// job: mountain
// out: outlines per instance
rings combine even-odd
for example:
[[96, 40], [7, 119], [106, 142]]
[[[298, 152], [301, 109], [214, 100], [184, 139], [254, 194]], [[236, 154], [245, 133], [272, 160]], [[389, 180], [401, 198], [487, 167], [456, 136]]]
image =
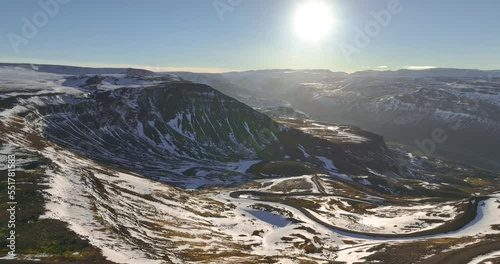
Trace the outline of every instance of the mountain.
[[[172, 74], [133, 69], [95, 69], [75, 67], [3, 64], [0, 69], [0, 149], [2, 164], [16, 164], [0, 168], [7, 177], [0, 179], [0, 187], [11, 190], [14, 185], [16, 193], [0, 192], [0, 200], [16, 202], [2, 205], [0, 220], [7, 222], [15, 218], [15, 237], [10, 237], [12, 230], [8, 227], [1, 230], [0, 251], [7, 255], [14, 240], [17, 258], [23, 260], [38, 259], [43, 263], [325, 263], [333, 262], [438, 263], [443, 253], [452, 260], [475, 257], [498, 249], [500, 182], [498, 173], [430, 156], [415, 155], [398, 146], [386, 144], [382, 136], [357, 127], [318, 120], [291, 107], [264, 104], [257, 110], [207, 85], [185, 80]], [[329, 82], [339, 81], [346, 76], [325, 71], [294, 72], [298, 79], [316, 75]], [[6, 256], [1, 261], [9, 263], [12, 257]], [[304, 85], [289, 87], [288, 93]], [[276, 89], [282, 83], [274, 80]]]
[[[36, 110], [21, 114], [31, 121], [31, 126], [39, 128], [44, 137], [69, 149], [102, 162], [134, 171], [155, 179], [192, 187], [199, 187], [194, 179], [199, 178], [200, 185], [210, 182], [210, 176], [219, 174], [236, 176], [246, 172], [248, 167], [260, 161], [287, 161], [298, 166], [314, 167], [318, 170], [332, 170], [325, 164], [335, 163], [341, 172], [366, 171], [366, 166], [381, 169], [391, 169], [389, 163], [371, 162], [367, 160], [363, 162], [348, 153], [348, 148], [284, 126], [248, 106], [205, 85], [165, 78], [161, 76], [134, 80], [129, 74], [124, 77], [86, 76], [86, 81], [79, 88], [82, 94], [49, 94], [25, 98], [15, 95], [3, 101], [12, 101], [19, 98], [18, 108], [29, 109], [36, 105]], [[362, 148], [367, 148], [384, 159], [386, 147], [381, 137], [365, 133], [365, 140], [356, 143]], [[110, 78], [116, 78], [116, 84], [143, 81], [143, 84], [161, 82], [154, 86], [109, 89], [101, 84]], [[232, 183], [239, 177], [218, 177], [214, 182], [218, 183], [224, 179]], [[75, 77], [69, 76], [62, 84], [73, 83]], [[89, 82], [95, 88], [89, 90]]]
[[[356, 72], [351, 74], [309, 71], [255, 71], [221, 74], [234, 86], [241, 87], [234, 90], [244, 89], [253, 91], [263, 98], [281, 101], [283, 106], [291, 107], [301, 111], [313, 118], [333, 122], [354, 125], [384, 135], [386, 139], [412, 147], [420, 155], [437, 155], [488, 168], [499, 168], [499, 156], [495, 146], [499, 145], [500, 121], [496, 113], [500, 107], [500, 80], [495, 71], [487, 71], [437, 68], [425, 70], [373, 71]], [[435, 131], [445, 134], [446, 141], [437, 143], [431, 136]]]

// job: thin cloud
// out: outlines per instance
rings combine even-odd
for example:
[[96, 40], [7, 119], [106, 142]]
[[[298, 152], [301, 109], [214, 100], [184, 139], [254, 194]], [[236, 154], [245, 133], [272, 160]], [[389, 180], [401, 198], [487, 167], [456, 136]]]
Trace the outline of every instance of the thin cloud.
[[377, 69], [388, 69], [388, 66], [382, 65], [381, 66], [377, 66]]
[[434, 66], [406, 66], [405, 68], [409, 70], [424, 70], [438, 68]]
[[136, 65], [134, 66], [130, 66], [133, 68], [137, 68], [149, 70], [156, 72], [185, 72], [206, 73], [220, 73], [236, 71], [238, 70], [230, 69], [215, 68], [193, 67], [166, 67], [144, 66]]

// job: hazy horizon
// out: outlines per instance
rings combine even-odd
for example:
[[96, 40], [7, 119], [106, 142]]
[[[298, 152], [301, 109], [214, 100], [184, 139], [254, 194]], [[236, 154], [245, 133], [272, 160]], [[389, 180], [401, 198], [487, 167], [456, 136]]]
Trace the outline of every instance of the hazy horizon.
[[110, 68], [123, 69], [127, 68], [148, 70], [159, 73], [164, 72], [181, 72], [204, 73], [211, 73], [215, 74], [220, 73], [241, 72], [262, 71], [316, 71], [327, 70], [333, 72], [345, 73], [350, 74], [358, 72], [374, 71], [383, 72], [394, 72], [403, 70], [416, 71], [420, 71], [438, 69], [463, 70], [493, 72], [498, 72], [498, 69], [482, 70], [483, 69], [463, 68], [440, 67], [424, 66], [412, 66], [404, 68], [392, 69], [364, 69], [353, 71], [344, 71], [332, 69], [318, 68], [306, 68], [302, 69], [296, 68], [279, 68], [238, 70], [229, 70], [209, 68], [186, 68], [164, 67], [155, 67], [144, 65], [129, 65], [125, 64], [121, 65], [111, 65], [99, 64], [95, 65], [89, 64], [80, 64], [63, 63], [59, 64], [57, 63], [33, 62], [19, 61], [21, 62], [0, 61], [0, 64], [13, 64], [36, 65], [63, 66], [70, 67], [93, 68]]

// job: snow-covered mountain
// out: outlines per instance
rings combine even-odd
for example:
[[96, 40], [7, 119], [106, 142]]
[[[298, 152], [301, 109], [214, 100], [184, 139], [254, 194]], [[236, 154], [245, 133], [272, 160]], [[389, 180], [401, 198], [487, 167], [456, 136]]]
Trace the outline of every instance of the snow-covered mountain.
[[[85, 69], [74, 76], [75, 68], [70, 68], [67, 75], [65, 68], [57, 67], [59, 74], [45, 72], [39, 68], [29, 69], [16, 67], [5, 68], [2, 73], [16, 79], [18, 84], [28, 82], [33, 86], [14, 92], [3, 91], [0, 103], [3, 116], [21, 115], [29, 120], [31, 128], [50, 140], [73, 151], [102, 162], [134, 171], [155, 179], [184, 186], [197, 187], [206, 184], [232, 183], [240, 182], [251, 165], [264, 161], [290, 161], [302, 163], [306, 166], [339, 174], [363, 170], [367, 172], [366, 168], [394, 170], [389, 161], [377, 162], [363, 160], [350, 154], [353, 148], [373, 151], [372, 155], [382, 160], [389, 154], [381, 137], [366, 132], [364, 141], [338, 144], [304, 133], [299, 129], [290, 128], [278, 123], [269, 117], [234, 99], [206, 85], [183, 81], [173, 76], [137, 70], [116, 70], [110, 75], [106, 69], [102, 75], [96, 75]], [[52, 88], [37, 88], [43, 83]], [[337, 164], [334, 170], [331, 164]]]
[[[500, 178], [496, 173], [434, 158], [414, 155], [401, 148], [386, 145], [382, 136], [351, 126], [315, 120], [314, 115], [291, 108], [311, 95], [316, 105], [330, 97], [322, 93], [337, 91], [327, 85], [344, 82], [349, 75], [324, 71], [270, 71], [282, 77], [270, 81], [273, 89], [264, 92], [266, 84], [257, 93], [277, 96], [260, 104], [257, 110], [222, 92], [230, 91], [250, 101], [259, 100], [258, 96], [237, 85], [225, 75], [196, 75], [198, 82], [231, 85], [215, 89], [205, 84], [183, 80], [194, 74], [175, 75], [136, 69], [96, 69], [47, 65], [1, 64], [0, 70], [0, 149], [2, 164], [16, 164], [15, 177], [6, 165], [0, 169], [8, 178], [0, 179], [0, 184], [6, 188], [15, 184], [16, 195], [1, 191], [0, 200], [16, 200], [16, 234], [18, 259], [62, 263], [348, 263], [364, 262], [411, 263], [438, 263], [440, 255], [470, 249], [475, 255], [489, 252], [477, 250], [475, 243], [486, 244], [488, 250], [498, 247], [499, 226]], [[7, 254], [9, 240], [4, 235], [0, 241], [0, 252]], [[257, 71], [256, 83], [265, 83], [266, 71]], [[289, 83], [278, 79], [290, 75], [294, 81]], [[13, 219], [9, 214], [1, 213], [0, 220]], [[326, 83], [313, 82], [317, 77]], [[425, 98], [442, 98], [435, 94]], [[452, 255], [451, 260], [461, 257]]]
[[[282, 106], [293, 107], [316, 119], [359, 126], [365, 129], [382, 134], [388, 139], [413, 147], [423, 155], [431, 155], [435, 154], [487, 167], [498, 167], [499, 153], [495, 147], [499, 145], [500, 121], [498, 114], [500, 107], [500, 81], [497, 71], [487, 71], [437, 68], [425, 70], [369, 71], [348, 74], [325, 71], [280, 71], [276, 70], [240, 72], [220, 74], [231, 84], [233, 90], [251, 90], [263, 98], [280, 101]], [[444, 142], [430, 142], [433, 132], [437, 129], [447, 137]]]

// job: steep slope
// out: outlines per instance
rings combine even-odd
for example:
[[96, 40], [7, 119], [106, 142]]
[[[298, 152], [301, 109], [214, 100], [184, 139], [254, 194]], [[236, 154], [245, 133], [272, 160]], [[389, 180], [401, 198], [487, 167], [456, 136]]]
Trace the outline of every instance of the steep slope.
[[[234, 172], [233, 176], [246, 172], [249, 166], [260, 161], [281, 161], [290, 160], [304, 162], [321, 170], [326, 169], [325, 164], [318, 156], [338, 165], [338, 169], [345, 172], [357, 172], [365, 170], [366, 165], [349, 155], [342, 146], [281, 125], [266, 116], [239, 102], [207, 86], [196, 84], [179, 82], [146, 88], [126, 88], [94, 93], [85, 98], [77, 98], [63, 95], [36, 99], [42, 101], [35, 114], [31, 114], [26, 117], [34, 121], [46, 137], [64, 146], [104, 162], [131, 169], [165, 181], [193, 181], [187, 176], [207, 176], [225, 172]], [[380, 141], [369, 141], [364, 144], [374, 151], [384, 151], [385, 145]], [[373, 167], [379, 168], [385, 166], [373, 163]]]

